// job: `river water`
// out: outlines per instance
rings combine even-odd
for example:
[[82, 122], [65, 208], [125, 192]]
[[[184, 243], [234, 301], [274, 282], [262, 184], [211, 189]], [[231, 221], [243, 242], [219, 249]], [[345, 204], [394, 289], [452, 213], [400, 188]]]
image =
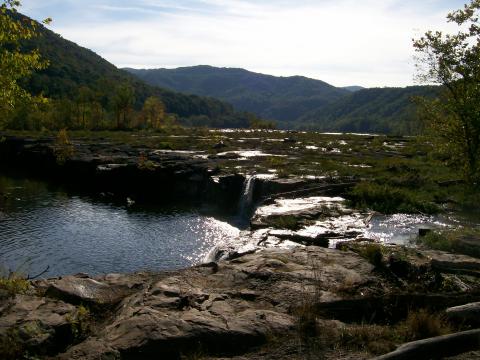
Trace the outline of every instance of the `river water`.
[[[95, 198], [70, 193], [41, 181], [0, 175], [0, 274], [13, 270], [34, 276], [49, 268], [42, 276], [57, 276], [82, 272], [94, 275], [100, 273], [170, 270], [187, 267], [202, 261], [216, 249], [230, 248], [234, 250], [257, 243], [255, 236], [245, 238], [239, 228], [246, 227], [253, 188], [252, 178], [247, 178], [239, 207], [239, 216], [226, 218], [217, 213], [192, 207], [141, 207], [124, 199], [119, 203], [108, 202], [108, 198]], [[302, 231], [314, 234], [332, 230], [345, 231], [354, 229], [365, 237], [385, 243], [408, 244], [418, 233], [418, 228], [436, 228], [455, 227], [459, 225], [478, 226], [478, 213], [473, 222], [444, 215], [432, 216], [398, 214], [387, 216], [374, 216], [367, 225], [361, 214], [324, 220]], [[292, 206], [300, 207], [317, 206], [321, 198], [308, 198], [278, 201], [282, 206], [275, 211], [292, 210]], [[324, 201], [343, 202], [342, 198], [324, 198]], [[268, 212], [268, 206], [260, 209]]]
[[191, 208], [143, 208], [130, 203], [115, 204], [104, 201], [97, 201], [89, 197], [69, 194], [61, 189], [49, 187], [45, 182], [27, 179], [0, 176], [0, 265], [4, 272], [10, 269], [34, 276], [49, 267], [48, 272], [43, 276], [55, 276], [83, 272], [91, 274], [148, 270], [169, 270], [185, 267], [199, 262], [216, 243], [238, 236], [239, 230], [225, 221]]

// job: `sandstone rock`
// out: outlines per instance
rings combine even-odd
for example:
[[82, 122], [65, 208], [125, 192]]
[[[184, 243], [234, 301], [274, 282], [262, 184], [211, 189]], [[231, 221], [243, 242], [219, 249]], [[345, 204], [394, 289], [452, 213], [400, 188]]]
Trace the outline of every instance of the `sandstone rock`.
[[80, 304], [84, 303], [88, 304], [105, 305], [113, 305], [121, 301], [123, 298], [132, 293], [131, 289], [124, 285], [110, 285], [95, 279], [72, 276], [69, 276], [58, 279], [52, 280], [46, 289], [45, 296], [58, 299], [74, 304]]
[[408, 343], [401, 346], [395, 351], [391, 353], [375, 358], [375, 360], [391, 360], [424, 359], [440, 359], [445, 357], [464, 353], [473, 350], [477, 350], [479, 347], [480, 329], [467, 331], [421, 340]]
[[66, 348], [69, 343], [72, 339], [71, 322], [76, 312], [76, 308], [70, 304], [46, 298], [27, 295], [18, 295], [6, 306], [2, 307], [0, 322], [0, 338], [10, 335], [10, 341], [15, 343], [10, 346], [17, 346], [41, 354], [49, 354], [59, 352]]
[[471, 325], [476, 326], [480, 325], [480, 302], [474, 302], [476, 303], [471, 303], [459, 306], [449, 308], [446, 310], [446, 314], [449, 320], [454, 321], [458, 323], [467, 324]]
[[[346, 282], [354, 288], [353, 293], [361, 292], [365, 294], [381, 291], [382, 286], [372, 273], [373, 267], [357, 255], [328, 249], [315, 248], [309, 249], [300, 248], [290, 250], [272, 249], [245, 255], [232, 260], [218, 263], [214, 272], [210, 266], [202, 266], [145, 279], [145, 285], [121, 301], [114, 316], [95, 336], [69, 349], [60, 359], [114, 359], [118, 358], [135, 359], [179, 358], [182, 353], [196, 350], [201, 343], [203, 353], [221, 355], [240, 354], [261, 343], [270, 335], [289, 333], [295, 325], [295, 318], [290, 315], [291, 308], [300, 304], [317, 289], [323, 289], [318, 294], [318, 301], [328, 301], [339, 298], [338, 289]], [[119, 275], [113, 282], [118, 283], [123, 276]]]

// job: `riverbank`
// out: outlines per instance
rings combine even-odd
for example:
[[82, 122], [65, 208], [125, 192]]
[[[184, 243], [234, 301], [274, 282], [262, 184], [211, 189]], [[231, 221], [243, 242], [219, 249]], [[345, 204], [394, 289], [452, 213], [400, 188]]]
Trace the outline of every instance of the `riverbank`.
[[[339, 250], [314, 247], [298, 247], [291, 249], [269, 249], [243, 255], [231, 260], [210, 263], [180, 271], [159, 273], [113, 274], [92, 278], [83, 274], [52, 279], [33, 281], [25, 293], [3, 299], [0, 325], [4, 358], [15, 358], [26, 351], [37, 356], [58, 359], [107, 359], [210, 358], [233, 357], [267, 359], [274, 358], [302, 358], [309, 356], [342, 359], [352, 358], [365, 359], [393, 350], [402, 342], [468, 329], [475, 325], [475, 315], [458, 322], [442, 317], [447, 308], [476, 301], [480, 293], [480, 260], [468, 257], [439, 252], [411, 250], [395, 247], [382, 250], [382, 256], [374, 261], [367, 256], [369, 247], [356, 245]], [[454, 348], [449, 354], [461, 353], [470, 349]]]

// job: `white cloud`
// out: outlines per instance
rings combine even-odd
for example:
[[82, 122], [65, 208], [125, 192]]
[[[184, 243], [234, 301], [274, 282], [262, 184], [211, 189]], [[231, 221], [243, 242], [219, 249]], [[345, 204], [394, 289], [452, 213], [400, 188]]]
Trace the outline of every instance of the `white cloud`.
[[[401, 86], [412, 84], [414, 71], [411, 38], [417, 37], [427, 29], [445, 28], [445, 11], [432, 11], [432, 1], [426, 1], [423, 5], [395, 0], [366, 0], [362, 1], [344, 0], [333, 1], [329, 0], [278, 1], [208, 0], [169, 3], [164, 1], [145, 0], [129, 5], [138, 8], [146, 5], [162, 9], [171, 6], [172, 11], [157, 13], [150, 11], [143, 17], [121, 18], [111, 22], [85, 19], [63, 23], [52, 28], [66, 38], [92, 49], [118, 66], [145, 67], [171, 67], [201, 64], [231, 67], [242, 67], [250, 70], [278, 75], [304, 75], [324, 80], [338, 86], [350, 85], [377, 86]], [[128, 7], [124, 1], [118, 5], [100, 4], [105, 12], [107, 6], [114, 6], [128, 13]]]

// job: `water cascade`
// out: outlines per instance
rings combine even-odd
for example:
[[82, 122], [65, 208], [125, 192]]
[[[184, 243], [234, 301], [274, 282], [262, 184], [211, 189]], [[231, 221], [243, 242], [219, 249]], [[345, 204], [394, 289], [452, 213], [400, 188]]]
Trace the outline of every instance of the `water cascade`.
[[249, 215], [249, 211], [251, 210], [252, 205], [253, 195], [255, 180], [256, 179], [255, 175], [247, 175], [244, 184], [242, 193], [240, 198], [239, 205], [239, 215], [242, 219]]

